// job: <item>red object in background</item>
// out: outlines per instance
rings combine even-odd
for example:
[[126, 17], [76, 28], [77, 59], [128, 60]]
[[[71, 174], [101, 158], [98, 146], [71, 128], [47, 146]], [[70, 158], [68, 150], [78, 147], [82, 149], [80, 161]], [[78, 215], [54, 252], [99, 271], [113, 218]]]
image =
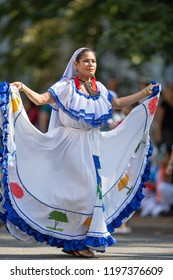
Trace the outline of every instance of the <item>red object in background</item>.
[[38, 122], [38, 118], [39, 108], [37, 106], [33, 106], [31, 110], [28, 112], [27, 112], [30, 122], [35, 126], [37, 126]]
[[145, 183], [145, 185], [148, 189], [152, 191], [156, 191], [156, 185], [150, 181], [149, 181]]

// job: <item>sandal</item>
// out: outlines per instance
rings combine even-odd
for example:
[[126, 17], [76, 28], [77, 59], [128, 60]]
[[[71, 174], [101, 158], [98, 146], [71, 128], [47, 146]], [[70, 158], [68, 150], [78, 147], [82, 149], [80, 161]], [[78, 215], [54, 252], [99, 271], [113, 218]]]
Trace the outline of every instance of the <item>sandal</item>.
[[84, 257], [89, 258], [94, 256], [94, 253], [89, 249], [87, 249], [79, 251], [68, 250], [62, 249], [62, 252], [70, 255], [80, 257]]
[[62, 249], [62, 252], [70, 255], [75, 256], [74, 251], [70, 250], [68, 250]]
[[74, 255], [78, 257], [84, 257], [89, 258], [94, 256], [94, 254], [90, 249], [86, 249], [86, 250], [77, 251], [73, 251]]

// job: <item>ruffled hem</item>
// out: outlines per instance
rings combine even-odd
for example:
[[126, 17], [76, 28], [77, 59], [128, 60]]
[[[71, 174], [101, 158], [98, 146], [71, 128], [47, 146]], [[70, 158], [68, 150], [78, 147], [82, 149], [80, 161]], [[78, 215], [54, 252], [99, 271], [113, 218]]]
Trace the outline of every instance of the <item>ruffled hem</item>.
[[100, 247], [104, 247], [113, 246], [111, 245], [116, 244], [116, 240], [111, 236], [110, 235], [106, 237], [86, 237], [85, 241], [85, 245], [88, 247], [92, 247], [96, 248]]
[[[67, 114], [73, 119], [78, 120], [76, 121], [82, 120], [88, 124], [93, 127], [99, 127], [106, 122], [112, 117], [112, 107], [110, 103], [112, 100], [112, 95], [104, 88], [100, 91], [98, 96], [94, 97], [88, 96], [82, 93], [77, 89], [72, 81], [66, 82], [64, 86], [64, 81], [59, 81], [59, 83], [56, 87], [56, 84], [52, 87], [47, 90], [51, 93], [59, 107]], [[58, 90], [58, 86], [67, 87], [63, 94], [58, 94], [59, 88]], [[90, 112], [87, 112], [86, 108], [90, 108]], [[91, 102], [90, 106], [88, 106], [88, 102]], [[67, 102], [71, 106], [66, 106]], [[71, 96], [69, 101], [69, 96]], [[72, 85], [69, 84], [72, 83]], [[99, 84], [101, 87], [100, 83]], [[71, 90], [71, 95], [70, 93]]]
[[[10, 86], [9, 84], [5, 82], [1, 82], [0, 85], [0, 104], [2, 123], [2, 129], [0, 129], [0, 168], [2, 175], [2, 179], [0, 183], [0, 202], [2, 206], [4, 198], [2, 197], [6, 197], [6, 192], [4, 195], [4, 189], [6, 189], [8, 177], [8, 145], [7, 147], [8, 139], [8, 114], [9, 94], [9, 90]], [[0, 218], [5, 224], [6, 220], [6, 213], [4, 210], [0, 215]]]
[[6, 191], [6, 201], [3, 207], [6, 209], [6, 218], [3, 222], [7, 221], [11, 222], [14, 226], [18, 227], [21, 231], [26, 233], [28, 236], [32, 236], [37, 242], [44, 243], [50, 246], [54, 246], [58, 248], [63, 248], [66, 250], [82, 250], [87, 248], [85, 247], [90, 247], [94, 248], [99, 251], [99, 247], [107, 247], [112, 245], [116, 243], [116, 241], [111, 236], [103, 237], [87, 237], [81, 240], [73, 239], [74, 240], [69, 240], [58, 238], [43, 234], [34, 229], [26, 223], [23, 219], [19, 217], [15, 210], [12, 207], [11, 202], [10, 202], [8, 193]]

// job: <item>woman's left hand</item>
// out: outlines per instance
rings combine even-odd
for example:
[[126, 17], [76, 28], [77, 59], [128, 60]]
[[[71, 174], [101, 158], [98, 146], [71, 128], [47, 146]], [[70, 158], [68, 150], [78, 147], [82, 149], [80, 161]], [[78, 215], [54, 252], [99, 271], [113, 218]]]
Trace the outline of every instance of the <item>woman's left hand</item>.
[[146, 96], [148, 96], [152, 94], [153, 92], [153, 88], [159, 85], [158, 83], [154, 84], [150, 84], [145, 88], [143, 89]]

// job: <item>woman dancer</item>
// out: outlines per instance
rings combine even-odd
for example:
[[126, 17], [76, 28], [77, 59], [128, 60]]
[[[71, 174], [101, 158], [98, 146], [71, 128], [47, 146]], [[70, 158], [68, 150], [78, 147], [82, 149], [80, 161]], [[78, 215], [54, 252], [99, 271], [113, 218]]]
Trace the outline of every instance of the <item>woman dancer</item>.
[[[63, 248], [63, 252], [80, 257], [90, 257], [94, 255], [93, 251], [99, 251], [104, 252], [106, 247], [116, 243], [111, 233], [128, 220], [139, 206], [143, 197], [142, 190], [149, 174], [148, 158], [151, 154], [151, 148], [149, 134], [149, 129], [157, 107], [160, 88], [159, 84], [152, 84], [137, 93], [121, 98], [114, 98], [104, 85], [95, 79], [96, 65], [96, 53], [87, 48], [80, 48], [73, 54], [61, 79], [42, 94], [38, 94], [21, 82], [7, 83], [0, 83], [1, 97], [1, 146], [1, 170], [2, 178], [1, 189], [0, 216], [6, 225], [10, 233], [17, 238], [24, 241], [39, 242], [60, 248]], [[19, 92], [24, 92], [32, 102], [38, 105], [49, 104], [53, 107], [48, 131], [45, 135], [35, 128], [30, 122], [23, 107]], [[146, 98], [143, 103], [136, 107], [118, 127], [109, 132], [100, 132], [100, 126], [112, 116], [112, 106], [121, 109]]]

